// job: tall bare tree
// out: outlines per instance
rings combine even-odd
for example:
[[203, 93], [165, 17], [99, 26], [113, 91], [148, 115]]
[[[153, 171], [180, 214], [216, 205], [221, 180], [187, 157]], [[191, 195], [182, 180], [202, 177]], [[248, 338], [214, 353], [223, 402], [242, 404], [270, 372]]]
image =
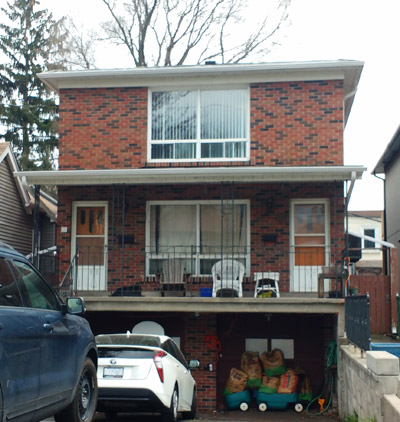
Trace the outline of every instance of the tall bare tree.
[[118, 45], [123, 45], [127, 48], [136, 66], [167, 66], [200, 63], [210, 60], [226, 63], [236, 63], [268, 52], [274, 42], [274, 38], [288, 18], [288, 10], [292, 0], [275, 0], [276, 7], [272, 14], [265, 11], [265, 3], [259, 2], [259, 23], [253, 23], [249, 32], [247, 18], [249, 12], [247, 0], [127, 0], [123, 2], [116, 0], [102, 0], [109, 12], [111, 19], [102, 24], [107, 39]]
[[96, 31], [92, 29], [88, 31], [77, 25], [70, 17], [63, 22], [64, 29], [68, 36], [65, 41], [65, 46], [66, 50], [65, 57], [65, 64], [67, 68], [89, 69], [92, 69], [96, 67], [95, 62], [95, 48], [99, 37]]

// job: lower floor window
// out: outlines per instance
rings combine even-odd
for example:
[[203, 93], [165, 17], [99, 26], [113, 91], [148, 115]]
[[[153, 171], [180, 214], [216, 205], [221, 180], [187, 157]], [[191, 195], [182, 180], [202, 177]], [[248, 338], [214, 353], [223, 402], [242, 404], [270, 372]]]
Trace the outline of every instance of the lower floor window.
[[236, 201], [232, 203], [221, 203], [221, 201], [178, 201], [170, 202], [165, 202], [149, 202], [147, 217], [147, 271], [148, 275], [162, 273], [162, 263], [168, 259], [179, 259], [183, 261], [186, 273], [197, 275], [210, 275], [212, 267], [216, 262], [224, 258], [233, 258], [245, 264], [249, 258], [249, 201]]

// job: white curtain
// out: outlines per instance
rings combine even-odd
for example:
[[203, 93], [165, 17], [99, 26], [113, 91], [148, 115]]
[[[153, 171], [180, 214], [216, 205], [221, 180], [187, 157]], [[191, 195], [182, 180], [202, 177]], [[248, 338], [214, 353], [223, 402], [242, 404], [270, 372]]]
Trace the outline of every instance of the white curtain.
[[246, 212], [246, 205], [242, 204], [237, 204], [232, 206], [232, 204], [224, 205], [201, 205], [200, 210], [200, 224], [201, 248], [203, 253], [216, 253], [222, 246], [225, 253], [234, 252], [234, 253], [243, 252], [242, 248], [246, 246], [247, 237]]
[[152, 250], [161, 253], [167, 253], [190, 252], [190, 247], [196, 244], [196, 205], [156, 205], [151, 207], [151, 246]]

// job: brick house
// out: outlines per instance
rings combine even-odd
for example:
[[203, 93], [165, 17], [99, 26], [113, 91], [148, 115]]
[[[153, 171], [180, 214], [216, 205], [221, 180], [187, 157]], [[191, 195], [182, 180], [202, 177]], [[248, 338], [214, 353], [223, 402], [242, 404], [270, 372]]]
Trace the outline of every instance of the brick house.
[[[234, 65], [214, 65], [162, 68], [53, 72], [43, 73], [40, 78], [60, 96], [59, 171], [16, 173], [32, 185], [57, 185], [59, 196], [57, 244], [62, 278], [78, 250], [77, 270], [71, 288], [85, 297], [93, 332], [124, 332], [143, 320], [155, 321], [163, 326], [167, 335], [177, 338], [187, 357], [201, 360], [201, 368], [193, 372], [198, 385], [198, 405], [203, 411], [223, 407], [223, 390], [231, 367], [240, 367], [240, 356], [246, 350], [270, 350], [277, 346], [285, 352], [286, 366], [303, 368], [309, 376], [315, 393], [324, 376], [324, 354], [327, 343], [343, 334], [342, 289], [339, 273], [345, 248], [344, 222], [347, 203], [355, 181], [361, 177], [365, 167], [343, 165], [343, 131], [350, 112], [363, 64], [355, 61], [329, 61]], [[221, 295], [209, 296], [214, 286], [223, 281], [213, 276], [214, 265], [222, 260], [243, 269], [242, 293], [225, 285]], [[267, 289], [263, 297], [255, 297], [255, 288], [260, 279], [278, 280], [280, 294]], [[318, 275], [324, 271], [335, 278], [318, 283]]]

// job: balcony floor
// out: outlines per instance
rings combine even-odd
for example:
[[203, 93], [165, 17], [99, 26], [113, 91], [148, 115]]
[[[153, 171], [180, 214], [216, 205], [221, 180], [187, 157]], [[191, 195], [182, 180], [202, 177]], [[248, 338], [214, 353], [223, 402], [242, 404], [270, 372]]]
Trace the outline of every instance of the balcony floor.
[[279, 313], [324, 314], [338, 314], [344, 304], [344, 298], [318, 298], [316, 293], [306, 294], [282, 294], [280, 298], [228, 297], [223, 298], [192, 296], [169, 296], [163, 297], [153, 295], [139, 296], [111, 296], [97, 292], [78, 292], [78, 296], [84, 297], [88, 311], [93, 312], [107, 311], [130, 312], [188, 312], [211, 313]]

